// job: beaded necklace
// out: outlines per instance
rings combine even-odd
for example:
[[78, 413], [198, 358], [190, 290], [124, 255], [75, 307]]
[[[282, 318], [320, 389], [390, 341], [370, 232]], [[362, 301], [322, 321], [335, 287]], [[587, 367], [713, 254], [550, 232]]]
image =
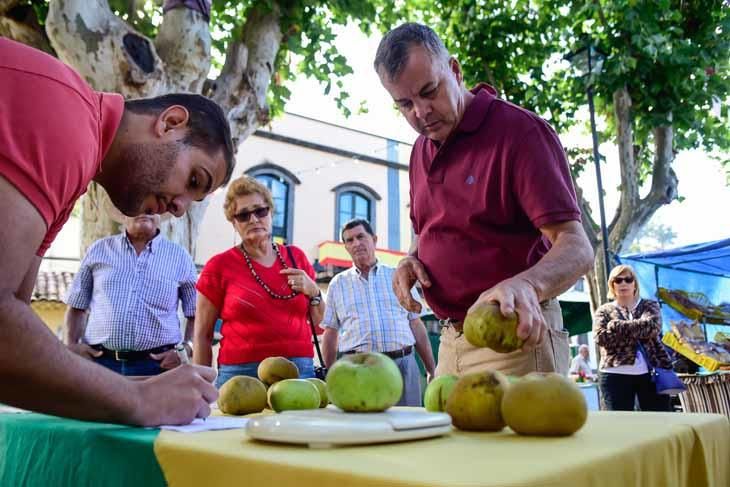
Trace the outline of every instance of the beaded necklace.
[[[253, 266], [249, 256], [242, 242], [239, 247], [244, 257], [250, 271], [256, 281], [272, 298], [280, 300], [288, 300], [295, 297], [300, 293], [293, 291], [289, 294], [285, 295], [281, 295], [274, 292], [271, 289], [261, 278], [256, 272]], [[272, 242], [272, 246], [279, 260], [286, 270], [288, 266], [282, 256], [277, 245]]]

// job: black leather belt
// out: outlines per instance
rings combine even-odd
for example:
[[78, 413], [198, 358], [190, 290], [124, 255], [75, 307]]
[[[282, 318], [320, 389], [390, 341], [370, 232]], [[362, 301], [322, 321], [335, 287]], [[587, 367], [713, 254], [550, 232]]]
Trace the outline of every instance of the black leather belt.
[[170, 344], [146, 350], [136, 351], [120, 351], [108, 349], [100, 345], [91, 345], [92, 348], [103, 352], [101, 357], [111, 358], [117, 361], [130, 361], [151, 359], [150, 354], [153, 353], [157, 354], [168, 351], [174, 348], [175, 344]]
[[[407, 346], [399, 350], [379, 352], [393, 359], [400, 358], [407, 356], [412, 352], [413, 348], [412, 346]], [[349, 354], [362, 353], [356, 350], [351, 350], [347, 351], [341, 353], [343, 354]]]

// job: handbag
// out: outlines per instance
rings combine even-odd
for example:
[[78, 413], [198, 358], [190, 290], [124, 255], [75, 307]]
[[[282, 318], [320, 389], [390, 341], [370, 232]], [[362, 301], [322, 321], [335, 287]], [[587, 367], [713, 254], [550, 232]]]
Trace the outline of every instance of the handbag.
[[638, 347], [644, 358], [649, 369], [651, 380], [654, 382], [657, 394], [664, 395], [676, 395], [685, 391], [686, 391], [686, 387], [673, 370], [664, 368], [654, 367], [650, 362], [648, 354], [642, 344], [638, 342]]
[[[313, 341], [316, 351], [320, 366], [315, 366], [314, 371], [315, 377], [325, 381], [327, 373], [327, 369], [320, 349], [319, 342], [312, 318], [311, 313], [308, 308], [307, 317], [310, 327]], [[293, 268], [298, 269], [290, 247], [287, 244], [286, 249]]]

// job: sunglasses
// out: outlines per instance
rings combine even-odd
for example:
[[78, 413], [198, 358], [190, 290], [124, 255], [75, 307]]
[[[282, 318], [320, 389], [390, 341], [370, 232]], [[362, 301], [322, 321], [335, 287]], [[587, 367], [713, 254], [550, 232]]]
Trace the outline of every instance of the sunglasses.
[[255, 215], [258, 220], [265, 218], [269, 214], [270, 210], [269, 206], [265, 206], [249, 210], [245, 210], [233, 215], [233, 218], [240, 223], [245, 223], [249, 221], [252, 215]]
[[630, 276], [628, 277], [617, 277], [613, 280], [615, 284], [620, 284], [625, 283], [630, 284], [634, 282], [634, 278]]

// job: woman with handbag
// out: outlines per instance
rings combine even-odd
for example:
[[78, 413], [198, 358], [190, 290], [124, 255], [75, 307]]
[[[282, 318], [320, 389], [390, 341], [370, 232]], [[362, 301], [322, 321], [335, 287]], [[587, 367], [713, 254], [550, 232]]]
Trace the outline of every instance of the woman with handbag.
[[638, 283], [633, 269], [627, 265], [618, 265], [611, 270], [608, 281], [608, 294], [614, 301], [604, 304], [595, 311], [593, 330], [595, 340], [600, 348], [599, 385], [605, 409], [633, 411], [637, 397], [641, 411], [671, 411], [669, 395], [659, 394], [650, 374], [654, 368], [671, 369], [670, 358], [660, 342], [661, 332], [661, 318], [659, 304], [655, 301], [640, 298]]
[[273, 198], [268, 188], [254, 178], [243, 176], [229, 183], [224, 205], [225, 214], [242, 240], [240, 244], [211, 258], [203, 269], [197, 283], [198, 296], [194, 332], [194, 363], [210, 366], [212, 359], [212, 342], [214, 326], [217, 319], [223, 319], [216, 386], [220, 387], [233, 376], [242, 375], [256, 377], [259, 363], [267, 357], [282, 356], [296, 363], [301, 378], [314, 377], [312, 335], [314, 328], [322, 319], [325, 307], [320, 290], [314, 280], [314, 270], [303, 251], [297, 247], [275, 244], [272, 239]]

